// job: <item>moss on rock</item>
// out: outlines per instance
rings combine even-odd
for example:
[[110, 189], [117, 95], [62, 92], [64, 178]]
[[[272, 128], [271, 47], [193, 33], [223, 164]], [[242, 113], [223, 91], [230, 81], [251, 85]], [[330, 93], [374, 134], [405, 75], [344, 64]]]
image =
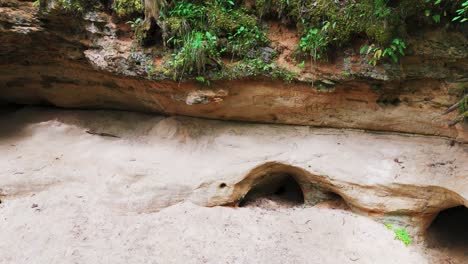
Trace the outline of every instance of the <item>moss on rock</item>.
[[114, 0], [112, 8], [113, 8], [116, 13], [120, 16], [127, 16], [137, 14], [142, 14], [144, 10], [144, 8], [143, 4], [141, 0]]

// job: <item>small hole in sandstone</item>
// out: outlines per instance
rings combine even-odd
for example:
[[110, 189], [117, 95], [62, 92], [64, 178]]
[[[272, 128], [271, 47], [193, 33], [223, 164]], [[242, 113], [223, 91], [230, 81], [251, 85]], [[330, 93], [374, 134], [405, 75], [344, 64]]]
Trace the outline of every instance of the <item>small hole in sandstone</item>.
[[22, 109], [24, 107], [23, 105], [15, 104], [2, 104], [0, 101], [0, 114], [6, 114], [15, 112]]
[[344, 210], [348, 210], [350, 209], [348, 205], [345, 201], [339, 194], [333, 192], [330, 192], [326, 193], [326, 197], [327, 196], [325, 200], [314, 205], [314, 207], [318, 208], [337, 209]]
[[402, 101], [398, 98], [393, 98], [395, 99], [391, 100], [391, 104], [395, 106], [398, 106], [401, 102]]
[[227, 186], [226, 183], [221, 183], [219, 186], [219, 188], [225, 188]]
[[443, 249], [449, 255], [462, 258], [468, 258], [464, 254], [468, 253], [468, 208], [463, 206], [458, 206], [441, 211], [427, 230], [426, 237], [427, 244], [429, 248]]
[[273, 208], [288, 208], [304, 204], [304, 196], [301, 188], [298, 183], [294, 178], [294, 177], [288, 174], [277, 174], [273, 175], [269, 175], [260, 180], [257, 184], [255, 184], [242, 200], [239, 204], [239, 207], [250, 207]]

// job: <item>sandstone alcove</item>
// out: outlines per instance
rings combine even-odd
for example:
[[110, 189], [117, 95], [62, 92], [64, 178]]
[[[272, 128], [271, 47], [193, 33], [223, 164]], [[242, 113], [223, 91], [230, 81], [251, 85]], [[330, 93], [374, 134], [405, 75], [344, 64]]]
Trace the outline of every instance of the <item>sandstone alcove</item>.
[[426, 235], [428, 247], [440, 249], [447, 252], [450, 256], [463, 258], [464, 255], [468, 253], [468, 208], [463, 206], [458, 206], [441, 211], [434, 220], [428, 229]]
[[334, 192], [323, 192], [323, 194], [318, 196], [319, 199], [316, 204], [312, 203], [314, 207], [319, 208], [338, 209], [343, 210], [350, 210], [350, 208], [346, 201], [344, 200], [342, 196]]
[[293, 207], [299, 205], [304, 204], [304, 194], [299, 184], [291, 174], [283, 173], [278, 173], [274, 174], [268, 174], [263, 177], [255, 184], [251, 188], [239, 203], [240, 207], [248, 206], [269, 207]]
[[5, 114], [9, 113], [14, 112], [22, 108], [23, 108], [23, 106], [18, 104], [14, 104], [4, 103], [0, 101], [0, 114]]

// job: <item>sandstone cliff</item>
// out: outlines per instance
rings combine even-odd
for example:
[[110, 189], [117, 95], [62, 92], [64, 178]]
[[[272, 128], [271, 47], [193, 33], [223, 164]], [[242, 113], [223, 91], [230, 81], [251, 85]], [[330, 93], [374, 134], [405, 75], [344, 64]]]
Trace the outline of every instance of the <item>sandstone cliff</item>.
[[424, 28], [409, 37], [407, 56], [403, 57], [400, 63], [386, 63], [375, 66], [362, 62], [366, 58], [359, 54], [358, 47], [349, 46], [335, 52], [328, 62], [309, 63], [307, 59], [303, 68], [294, 63], [293, 51], [299, 40], [295, 30], [270, 21], [268, 35], [272, 41], [270, 45], [279, 55], [273, 59], [276, 64], [293, 70], [295, 74], [291, 81], [274, 80], [266, 76], [252, 76], [248, 71], [232, 80], [215, 79], [208, 82], [170, 80], [156, 70], [165, 60], [157, 52], [165, 47], [144, 48], [138, 42], [130, 26], [116, 16], [103, 12], [90, 12], [77, 16], [65, 15], [57, 10], [41, 11], [32, 2], [24, 1], [2, 0], [0, 6], [0, 74], [1, 100], [11, 103], [26, 104], [43, 104], [71, 108], [99, 108], [132, 110], [218, 119], [235, 120], [342, 128], [351, 128], [445, 136], [466, 142], [468, 138], [464, 122], [453, 125], [458, 113], [442, 114], [459, 100], [466, 86], [467, 70], [467, 40], [464, 34], [452, 29], [434, 28]]

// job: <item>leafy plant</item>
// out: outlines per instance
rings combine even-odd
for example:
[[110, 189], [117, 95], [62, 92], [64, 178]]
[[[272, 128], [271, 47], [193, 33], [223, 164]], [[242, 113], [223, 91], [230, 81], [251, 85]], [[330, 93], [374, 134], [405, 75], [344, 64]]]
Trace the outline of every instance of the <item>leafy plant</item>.
[[380, 18], [384, 18], [388, 17], [391, 13], [391, 9], [387, 6], [387, 1], [385, 0], [374, 0], [375, 5], [375, 9], [374, 14], [375, 15]]
[[305, 61], [303, 61], [297, 65], [299, 68], [303, 69], [305, 66]]
[[184, 74], [191, 74], [195, 73], [199, 76], [204, 74], [206, 70], [206, 66], [209, 60], [217, 62], [216, 59], [219, 55], [216, 49], [216, 43], [217, 37], [209, 32], [202, 32], [192, 31], [184, 40], [184, 46], [175, 54], [173, 54], [172, 66], [174, 70], [174, 78], [177, 79], [183, 78]]
[[388, 223], [386, 223], [385, 226], [389, 229], [393, 231], [395, 235], [395, 239], [402, 241], [406, 246], [408, 246], [413, 242], [412, 237], [408, 234], [407, 230], [403, 227], [404, 228], [397, 228], [392, 225]]
[[142, 18], [137, 18], [133, 21], [127, 21], [126, 24], [130, 24], [131, 28], [137, 28], [141, 23], [143, 21]]
[[141, 13], [144, 11], [144, 7], [142, 1], [140, 0], [115, 0], [113, 1], [113, 5], [112, 7], [116, 13], [120, 16], [126, 16], [131, 15], [137, 13]]
[[456, 120], [457, 120], [460, 122], [464, 120], [467, 121], [468, 119], [468, 93], [466, 93], [463, 98], [462, 98], [458, 104], [459, 115]]
[[202, 6], [192, 3], [190, 3], [186, 1], [177, 1], [177, 2], [172, 10], [171, 8], [170, 13], [169, 11], [170, 16], [181, 17], [196, 23], [198, 21], [194, 21], [204, 16], [206, 11], [204, 6]]
[[[437, 23], [440, 23], [441, 18], [441, 14], [437, 12], [434, 12], [429, 9], [426, 9], [424, 12], [426, 17], [430, 17], [431, 16], [433, 21]], [[431, 3], [432, 1], [433, 6], [440, 6], [440, 5], [442, 2], [442, 0], [425, 0], [426, 3]]]
[[268, 38], [266, 36], [265, 32], [261, 30], [256, 26], [249, 28], [244, 26], [240, 26], [233, 35], [228, 36], [228, 47], [231, 53], [238, 56], [242, 57], [243, 56], [254, 47], [268, 42]]
[[211, 84], [210, 80], [202, 76], [199, 76], [195, 77], [195, 79], [196, 81], [205, 85], [210, 86]]
[[468, 111], [468, 95], [465, 95], [465, 96], [461, 101], [459, 104], [459, 112], [463, 114], [464, 113]]
[[167, 36], [167, 45], [173, 52], [170, 67], [176, 70], [176, 80], [192, 75], [202, 76], [210, 66], [216, 66], [217, 70], [224, 67], [221, 61], [221, 56], [230, 55], [242, 60], [257, 55], [260, 48], [265, 47], [269, 40], [264, 29], [256, 18], [252, 16], [243, 8], [237, 7], [234, 1], [228, 0], [194, 1], [181, 0], [171, 2], [161, 15], [163, 30], [163, 35]]
[[[333, 30], [337, 24], [332, 24], [329, 22], [324, 22], [322, 28], [314, 28], [310, 29], [305, 36], [301, 38], [299, 45], [299, 49], [303, 52], [307, 52], [311, 57], [314, 62], [310, 64], [312, 69], [313, 64], [316, 64], [317, 59], [321, 59], [327, 50], [329, 44], [331, 39], [328, 33], [329, 28], [331, 24]], [[313, 81], [312, 84], [313, 86]]]
[[452, 21], [459, 21], [462, 23], [468, 21], [468, 0], [465, 0], [461, 5], [461, 7], [460, 8], [456, 10], [456, 17], [454, 17]]
[[320, 28], [314, 28], [310, 29], [305, 36], [301, 38], [299, 45], [299, 49], [303, 52], [308, 52], [315, 62], [318, 59], [322, 58], [325, 52], [330, 41], [330, 37], [328, 34], [328, 30], [331, 24], [333, 29], [336, 25], [329, 22], [324, 22], [323, 26], [319, 29]]
[[391, 45], [385, 48], [380, 47], [373, 45], [367, 46], [369, 45], [362, 46], [360, 50], [360, 54], [370, 55], [369, 64], [376, 65], [378, 61], [382, 59], [382, 58], [391, 57], [395, 63], [399, 61], [399, 56], [404, 56], [405, 54], [404, 52], [406, 48], [405, 42], [397, 38], [393, 39], [393, 40]]
[[49, 0], [35, 0], [32, 4], [41, 8], [48, 7], [58, 8], [71, 13], [82, 13], [93, 10], [97, 9], [103, 5], [99, 0], [57, 0], [53, 1]]
[[147, 74], [147, 78], [150, 79], [154, 76], [156, 69], [153, 62], [152, 61], [146, 65], [145, 69]]
[[441, 20], [441, 16], [447, 16], [447, 12], [452, 6], [461, 2], [460, 6], [455, 10], [455, 15], [451, 21], [453, 22], [457, 21], [461, 23], [468, 21], [468, 0], [456, 0], [452, 1], [452, 0], [448, 1], [444, 0], [425, 0], [426, 3], [435, 10], [427, 9], [424, 12], [427, 17], [431, 16], [433, 20], [438, 24]]
[[237, 62], [233, 67], [227, 70], [226, 75], [229, 79], [234, 79], [240, 77], [244, 77], [247, 75], [258, 76], [262, 75], [270, 77], [274, 79], [281, 79], [287, 82], [291, 82], [296, 75], [297, 74], [287, 69], [283, 68], [279, 66], [273, 62], [269, 63], [266, 63], [262, 60], [257, 58], [251, 59], [246, 58], [241, 61]]

